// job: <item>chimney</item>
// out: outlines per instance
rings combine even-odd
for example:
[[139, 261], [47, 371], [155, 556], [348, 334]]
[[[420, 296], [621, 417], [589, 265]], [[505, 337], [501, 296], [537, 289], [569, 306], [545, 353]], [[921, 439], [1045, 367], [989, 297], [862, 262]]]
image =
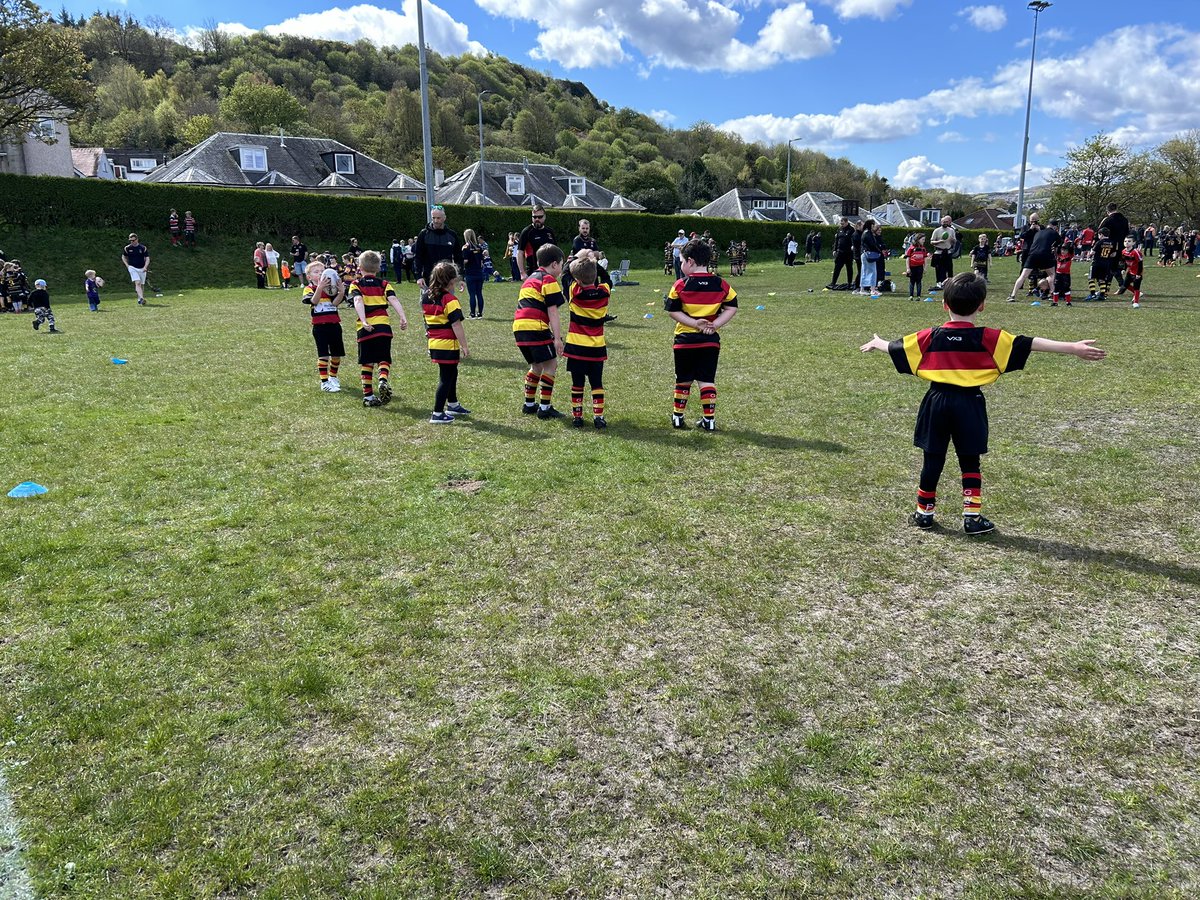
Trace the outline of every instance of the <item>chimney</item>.
[[434, 187], [437, 188], [441, 187], [445, 179], [444, 169], [434, 169]]
[[284, 137], [284, 130], [281, 125], [279, 128], [280, 146], [281, 150], [286, 148]]

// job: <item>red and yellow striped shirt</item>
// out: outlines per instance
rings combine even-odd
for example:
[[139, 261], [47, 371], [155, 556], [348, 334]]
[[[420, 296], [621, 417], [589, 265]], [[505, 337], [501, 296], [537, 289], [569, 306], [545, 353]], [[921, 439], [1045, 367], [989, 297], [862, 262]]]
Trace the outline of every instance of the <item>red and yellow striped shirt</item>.
[[965, 321], [951, 321], [942, 326], [924, 330], [890, 342], [887, 350], [896, 368], [901, 374], [911, 374], [934, 383], [973, 388], [991, 384], [1003, 373], [1024, 368], [1032, 347], [1032, 337], [1016, 336], [1000, 329], [979, 327]]
[[435, 363], [455, 363], [459, 360], [460, 344], [452, 327], [454, 323], [464, 320], [460, 303], [454, 294], [446, 293], [437, 299], [427, 293], [426, 298], [422, 304], [422, 312], [425, 324], [430, 356]]
[[392, 337], [392, 332], [388, 312], [389, 300], [394, 300], [396, 296], [394, 290], [388, 282], [374, 275], [364, 275], [351, 282], [347, 295], [352, 303], [357, 297], [363, 301], [366, 322], [371, 325], [373, 330], [369, 332], [363, 331], [363, 323], [361, 319], [356, 321], [357, 337], [358, 342], [381, 337]]
[[[737, 295], [733, 288], [718, 275], [711, 273], [690, 275], [677, 281], [670, 290], [665, 302], [667, 312], [682, 312], [693, 318], [714, 321], [726, 307], [737, 307]], [[709, 347], [719, 347], [720, 339], [718, 333], [706, 334], [691, 326], [676, 321], [674, 345], [675, 349]]]
[[564, 301], [558, 280], [539, 267], [526, 279], [521, 288], [514, 317], [513, 330], [517, 346], [530, 346], [549, 345], [553, 343], [553, 334], [550, 328], [548, 312], [549, 308], [561, 306]]
[[570, 288], [571, 298], [569, 306], [570, 321], [564, 349], [564, 356], [574, 359], [600, 361], [607, 359], [604, 319], [608, 310], [610, 295], [608, 287], [602, 284], [584, 287], [575, 282]]

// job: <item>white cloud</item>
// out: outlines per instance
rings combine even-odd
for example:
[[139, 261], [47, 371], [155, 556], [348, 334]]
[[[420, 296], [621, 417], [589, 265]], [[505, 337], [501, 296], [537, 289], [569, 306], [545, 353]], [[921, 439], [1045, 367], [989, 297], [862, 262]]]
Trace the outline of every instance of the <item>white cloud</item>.
[[866, 17], [871, 17], [883, 20], [889, 18], [901, 7], [906, 7], [911, 4], [911, 0], [823, 0], [835, 9], [840, 18], [847, 19]]
[[970, 6], [958, 13], [967, 17], [970, 22], [975, 28], [987, 32], [997, 31], [1004, 27], [1007, 21], [1006, 13], [1001, 7], [994, 5], [985, 6]]
[[[320, 12], [299, 14], [276, 24], [265, 26], [261, 31], [273, 35], [285, 34], [353, 43], [364, 39], [378, 46], [399, 46], [418, 43], [416, 0], [403, 0], [401, 12], [368, 4], [358, 4], [348, 8], [334, 7]], [[467, 26], [451, 17], [447, 12], [427, 0], [424, 4], [424, 21], [426, 44], [438, 52], [447, 55], [473, 54], [484, 55], [489, 51], [480, 43], [469, 39]], [[232, 35], [247, 36], [257, 31], [240, 23], [219, 23], [218, 30]], [[190, 42], [195, 41], [202, 29], [190, 27], [184, 31]]]
[[[1058, 28], [1050, 28], [1039, 32], [1038, 36], [1039, 42], [1046, 43], [1055, 43], [1067, 41], [1071, 39], [1072, 35], [1070, 31]], [[1028, 47], [1032, 44], [1032, 35], [1023, 39], [1016, 44], [1017, 49]]]
[[968, 141], [967, 137], [956, 131], [951, 130], [941, 133], [937, 139], [939, 143], [963, 143]]
[[749, 72], [763, 70], [783, 62], [818, 57], [832, 52], [837, 42], [827, 26], [815, 22], [813, 14], [805, 2], [791, 3], [773, 10], [751, 43], [738, 36], [745, 20], [735, 6], [757, 6], [754, 0], [663, 0], [610, 0], [600, 7], [587, 0], [565, 0], [551, 4], [531, 4], [526, 8], [507, 0], [476, 0], [478, 5], [493, 16], [534, 22], [541, 29], [532, 57], [574, 68], [602, 63], [579, 63], [580, 33], [585, 31], [602, 37], [607, 56], [625, 62], [633, 59], [633, 50], [645, 60], [638, 71], [659, 67], [709, 71]]
[[[891, 182], [896, 187], [916, 186], [926, 188], [939, 188], [971, 194], [1013, 190], [1019, 186], [1020, 164], [1004, 169], [989, 169], [980, 174], [967, 176], [949, 174], [944, 168], [922, 155], [905, 159], [899, 164], [895, 175]], [[1049, 167], [1029, 165], [1026, 170], [1026, 185], [1044, 184], [1048, 181], [1053, 169]]]
[[1061, 154], [1046, 144], [1040, 141], [1035, 144], [1033, 152], [1039, 155], [1053, 155], [1057, 156]]
[[660, 109], [653, 109], [648, 112], [649, 116], [663, 126], [669, 126], [678, 121], [678, 116], [668, 110]]
[[538, 47], [530, 51], [531, 57], [548, 61], [557, 61], [566, 69], [609, 67], [628, 62], [630, 58], [621, 45], [620, 39], [608, 29], [600, 26], [592, 26], [584, 28], [551, 28], [541, 32], [537, 38]]
[[[1072, 55], [1040, 57], [1035, 70], [1034, 100], [1038, 114], [1034, 121], [1032, 139], [1041, 141], [1043, 129], [1059, 129], [1061, 121], [1101, 128], [1133, 145], [1146, 146], [1200, 126], [1200, 106], [1178, 101], [1192, 92], [1191, 76], [1200, 66], [1200, 35], [1175, 26], [1139, 26], [1124, 27], [1099, 38], [1092, 46], [1074, 49]], [[1009, 114], [1024, 109], [1028, 79], [1028, 61], [1016, 59], [997, 70], [990, 78], [969, 78], [918, 97], [851, 106], [831, 114], [749, 115], [727, 121], [717, 127], [738, 133], [747, 139], [780, 142], [799, 135], [808, 145], [824, 149], [836, 144], [884, 142], [920, 134], [925, 128], [945, 125], [955, 119]], [[1113, 66], [1102, 80], [1094, 77], [1097, 58], [1138, 59], [1139, 66]]]

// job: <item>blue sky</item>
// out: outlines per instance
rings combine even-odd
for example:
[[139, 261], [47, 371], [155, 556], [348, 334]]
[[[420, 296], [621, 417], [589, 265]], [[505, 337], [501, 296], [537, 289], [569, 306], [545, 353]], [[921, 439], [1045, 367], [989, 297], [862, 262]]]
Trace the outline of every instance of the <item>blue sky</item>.
[[[927, 0], [425, 0], [426, 41], [445, 54], [492, 52], [561, 77], [584, 82], [602, 100], [643, 111], [676, 128], [703, 120], [753, 139], [798, 142], [877, 170], [894, 184], [981, 191], [1014, 189], [1018, 178], [1033, 18], [1025, 2], [958, 4]], [[1185, 23], [1183, 13], [1196, 8], [1180, 0], [1148, 4], [1095, 0], [1062, 0], [1040, 15], [1027, 183], [1041, 184], [1067, 150], [1100, 131], [1137, 150], [1200, 126], [1200, 14]], [[416, 0], [356, 4], [295, 0], [286, 5], [218, 0], [165, 7], [156, 0], [128, 0], [108, 6], [138, 16], [164, 15], [184, 36], [211, 19], [232, 33], [259, 29], [388, 44], [416, 42]], [[66, 9], [78, 15], [96, 10], [97, 0], [67, 0]]]

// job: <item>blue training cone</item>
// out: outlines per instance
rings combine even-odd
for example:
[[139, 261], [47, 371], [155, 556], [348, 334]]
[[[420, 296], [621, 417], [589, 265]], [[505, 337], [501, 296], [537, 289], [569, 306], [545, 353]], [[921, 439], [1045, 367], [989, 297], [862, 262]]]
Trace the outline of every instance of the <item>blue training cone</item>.
[[113, 364], [118, 365], [124, 365], [130, 362], [126, 359], [114, 357], [111, 360]]
[[651, 319], [654, 317], [652, 313], [646, 313], [643, 318], [646, 319]]
[[1041, 305], [1040, 301], [1035, 300], [1031, 302], [1030, 306], [1040, 307]]
[[27, 481], [17, 485], [8, 492], [7, 496], [11, 498], [21, 498], [37, 496], [48, 492], [48, 488], [34, 482]]
[[761, 311], [766, 309], [765, 305], [757, 305], [754, 309]]

